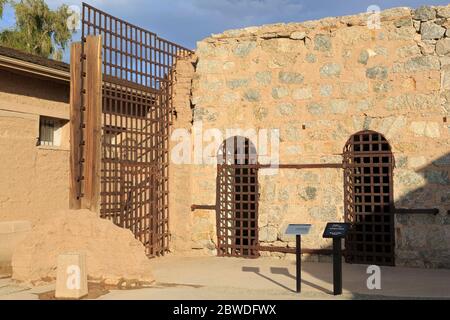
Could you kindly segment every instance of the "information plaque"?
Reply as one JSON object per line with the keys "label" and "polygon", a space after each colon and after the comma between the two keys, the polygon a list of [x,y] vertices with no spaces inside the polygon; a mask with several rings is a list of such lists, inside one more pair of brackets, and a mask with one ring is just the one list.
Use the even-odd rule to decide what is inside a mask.
{"label": "information plaque", "polygon": [[287,235],[304,235],[309,234],[312,224],[289,224],[285,233]]}
{"label": "information plaque", "polygon": [[347,223],[328,223],[325,229],[323,234],[323,238],[344,238],[349,230],[351,224]]}

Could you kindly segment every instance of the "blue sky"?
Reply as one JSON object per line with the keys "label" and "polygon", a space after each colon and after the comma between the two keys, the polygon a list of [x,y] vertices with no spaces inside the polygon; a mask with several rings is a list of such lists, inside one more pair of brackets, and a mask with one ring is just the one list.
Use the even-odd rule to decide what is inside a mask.
{"label": "blue sky", "polygon": [[[382,10],[393,7],[402,6],[416,7],[427,4],[434,5],[444,5],[449,4],[450,0],[318,0],[126,0],[92,0],[88,3],[104,11],[150,30],[169,40],[176,42],[189,48],[195,48],[196,42],[214,33],[220,33],[226,30],[231,29],[280,22],[298,22],[332,16],[339,16],[365,12],[370,5],[378,5]],[[0,23],[0,29],[14,24],[14,13],[9,7]],[[81,1],[47,0],[50,7],[54,8],[64,3],[71,5],[81,5]],[[78,39],[80,35],[74,35],[74,40]]]}

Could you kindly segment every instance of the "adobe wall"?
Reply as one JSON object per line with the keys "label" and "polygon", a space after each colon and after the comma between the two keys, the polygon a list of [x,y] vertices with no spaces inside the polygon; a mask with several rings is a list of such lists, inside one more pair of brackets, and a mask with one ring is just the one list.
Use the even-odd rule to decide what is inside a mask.
{"label": "adobe wall", "polygon": [[[381,30],[370,30],[367,26],[367,14],[298,23],[268,25],[224,32],[198,42],[194,64],[189,61],[179,62],[176,76],[180,81],[175,86],[175,106],[178,117],[174,125],[193,131],[190,121],[197,125],[201,122],[203,129],[218,128],[224,132],[227,128],[280,129],[280,164],[320,163],[341,163],[343,147],[351,135],[362,130],[374,130],[383,134],[391,144],[396,162],[394,173],[394,193],[396,206],[402,208],[440,208],[440,215],[396,215],[396,265],[428,267],[450,267],[450,216],[446,213],[450,208],[450,123],[444,119],[450,117],[450,7],[423,7],[416,11],[406,8],[391,9],[381,12]],[[301,170],[282,169],[277,175],[260,177],[259,239],[269,245],[293,246],[293,239],[283,236],[287,223],[313,223],[313,234],[304,238],[303,246],[316,249],[330,247],[330,243],[320,237],[326,221],[343,220],[343,174],[341,169]],[[211,210],[198,210],[190,212],[188,203],[214,205],[216,200],[216,169],[214,165],[172,165],[171,172],[175,177],[181,170],[180,181],[171,184],[171,207],[179,205],[177,210],[171,210],[173,245],[177,248],[176,239],[182,239],[182,247],[190,253],[216,255],[215,212]],[[190,102],[185,96],[189,78],[192,82]]]}
{"label": "adobe wall", "polygon": [[0,221],[17,220],[26,220],[35,221],[56,210],[68,209],[69,175],[69,136],[68,125],[62,130],[61,147],[53,147],[35,146],[39,135],[39,115],[54,117],[69,120],[69,85],[38,78],[29,77],[0,69],[0,196]]}

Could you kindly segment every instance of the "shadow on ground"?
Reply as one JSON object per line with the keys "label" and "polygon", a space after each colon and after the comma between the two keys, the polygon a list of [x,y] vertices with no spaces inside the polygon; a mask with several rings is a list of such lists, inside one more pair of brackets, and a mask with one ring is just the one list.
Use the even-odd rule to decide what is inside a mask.
{"label": "shadow on ground", "polygon": [[[261,273],[260,268],[256,267],[245,267],[241,267],[243,272],[248,272],[252,273],[273,283],[284,289],[293,293],[296,293],[296,291],[277,281]],[[296,276],[290,273],[289,268],[275,267],[271,267],[270,270],[272,275],[281,275],[291,279],[296,280]],[[302,284],[310,287],[327,294],[333,294],[330,290],[319,286],[309,281],[302,279]]]}

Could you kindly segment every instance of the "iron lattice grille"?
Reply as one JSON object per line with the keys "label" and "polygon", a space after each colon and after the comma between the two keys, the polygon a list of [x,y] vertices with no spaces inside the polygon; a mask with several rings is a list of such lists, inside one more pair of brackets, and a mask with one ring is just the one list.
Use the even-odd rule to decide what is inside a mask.
{"label": "iron lattice grille", "polygon": [[172,119],[172,70],[177,58],[188,55],[191,51],[159,37],[153,33],[116,18],[91,6],[83,3],[82,16],[82,58],[85,59],[84,44],[87,35],[102,35],[102,71],[103,75],[102,98],[102,151],[100,209],[101,217],[111,220],[118,225],[132,230],[136,237],[145,244],[147,255],[152,256],[163,255],[169,248],[168,175],[170,126]]}
{"label": "iron lattice grille", "polygon": [[259,195],[258,184],[258,171],[256,159],[256,151],[249,140],[239,137],[234,137],[225,141],[222,146],[218,159],[217,176],[217,220],[218,254],[220,256],[259,257],[258,246],[258,199]]}
{"label": "iron lattice grille", "polygon": [[353,263],[387,265],[394,265],[394,248],[395,244],[394,233],[393,181],[393,174],[394,160],[389,143],[381,134],[371,131],[366,131],[355,134],[351,137],[344,150],[344,163],[345,219],[353,225],[346,239],[346,262]]}

